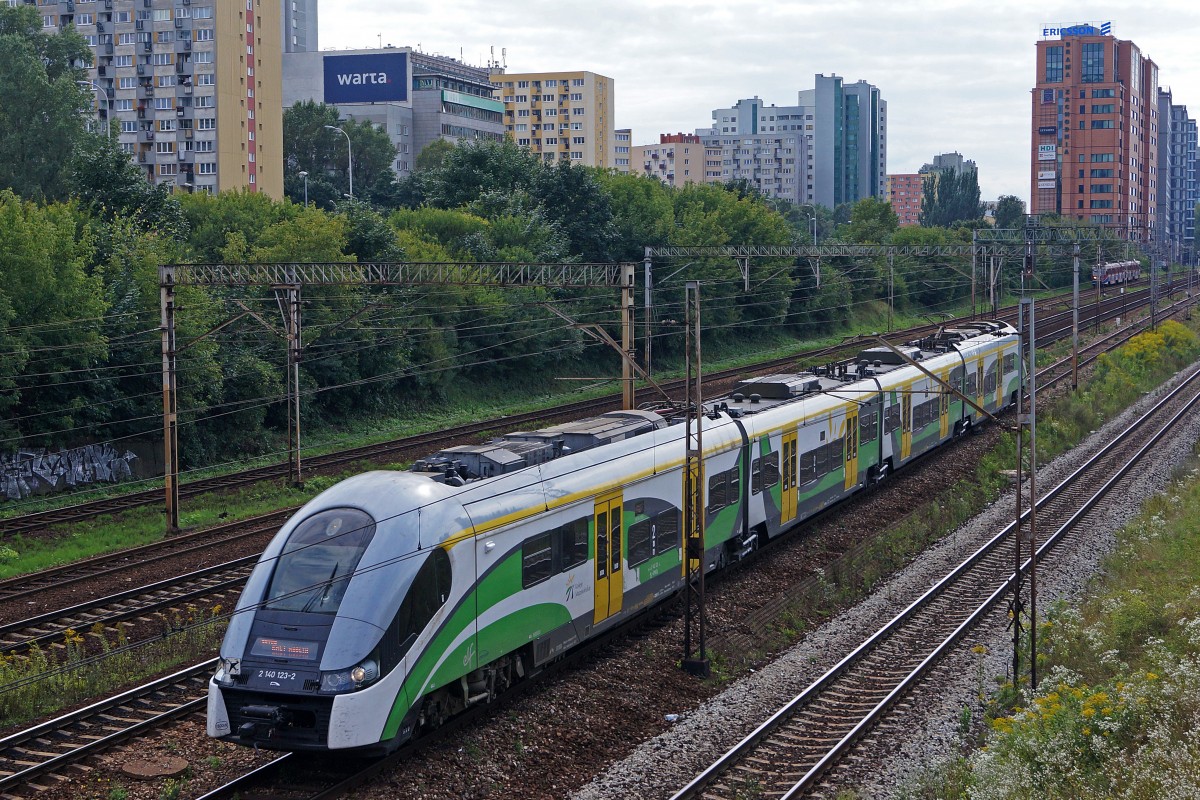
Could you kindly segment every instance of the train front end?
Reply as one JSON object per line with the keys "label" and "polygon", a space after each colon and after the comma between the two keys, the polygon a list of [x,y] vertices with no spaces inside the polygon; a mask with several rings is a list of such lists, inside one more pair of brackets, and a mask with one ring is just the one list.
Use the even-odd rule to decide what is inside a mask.
{"label": "train front end", "polygon": [[[283,527],[263,553],[238,602],[221,647],[218,669],[209,683],[207,735],[244,745],[290,751],[360,750],[365,753],[389,751],[411,736],[417,721],[404,685],[412,646],[430,617],[427,606],[444,604],[450,590],[452,568],[442,544],[445,529],[437,512],[425,514],[426,532],[422,542],[420,508],[443,499],[450,489],[407,473],[373,472],[343,481],[312,500]],[[465,514],[451,512],[450,525],[460,524]]]}

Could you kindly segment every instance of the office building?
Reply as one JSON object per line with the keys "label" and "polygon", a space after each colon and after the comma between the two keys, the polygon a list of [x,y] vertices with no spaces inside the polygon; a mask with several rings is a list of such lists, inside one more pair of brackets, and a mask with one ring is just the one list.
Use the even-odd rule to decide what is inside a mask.
{"label": "office building", "polygon": [[914,226],[920,224],[920,215],[924,180],[926,175],[922,173],[906,173],[887,175],[887,197],[899,220],[900,226]]}
{"label": "office building", "polygon": [[1174,104],[1171,89],[1160,89],[1158,96],[1158,207],[1160,222],[1158,229],[1160,258],[1184,265],[1196,264],[1195,241],[1195,218],[1196,206],[1200,196],[1197,192],[1197,121],[1189,116],[1187,106]]}
{"label": "office building", "polygon": [[611,169],[615,167],[614,80],[589,71],[557,71],[552,72],[515,74],[494,72],[491,78],[504,106],[506,132],[520,145],[539,155],[546,162],[559,161]]}
{"label": "office building", "polygon": [[722,182],[721,164],[722,152],[720,148],[705,145],[697,134],[661,134],[659,144],[641,145],[632,148],[630,172],[655,178],[674,188],[689,183]]}
{"label": "office building", "polygon": [[381,49],[288,53],[283,56],[284,91],[283,102],[286,107],[310,100],[336,106],[342,117],[372,123],[387,131],[398,152],[393,168],[399,177],[411,172],[416,157],[426,145],[438,139],[454,142],[504,138],[503,105],[494,99],[488,68],[470,66],[456,59],[423,53],[408,47],[386,47]]}
{"label": "office building", "polygon": [[122,147],[145,171],[149,180],[207,192],[244,188],[282,197],[282,134],[279,0],[248,0],[247,4],[200,0],[182,4],[173,0],[38,0],[45,29],[75,27],[93,51],[94,63],[87,75],[97,99],[97,112],[103,125],[113,120]]}
{"label": "office building", "polygon": [[1036,43],[1036,84],[1032,94],[1031,215],[1051,213],[1075,220],[1113,227],[1132,240],[1154,241],[1158,222],[1157,166],[1158,158],[1158,68],[1133,42],[1114,38],[1107,24],[1045,29],[1047,37]]}
{"label": "office building", "polygon": [[746,177],[780,189],[764,192],[800,203],[816,203],[830,208],[869,197],[882,197],[886,191],[886,159],[887,129],[886,105],[877,88],[863,81],[846,85],[841,77],[817,74],[814,89],[799,91],[797,106],[767,105],[757,97],[739,101],[735,106],[712,111],[713,127],[696,130],[705,142],[720,145],[725,151],[723,163],[725,178]]}
{"label": "office building", "polygon": [[318,41],[318,29],[317,0],[281,0],[282,4],[281,20],[282,24],[282,50],[286,53],[315,51],[319,50]]}

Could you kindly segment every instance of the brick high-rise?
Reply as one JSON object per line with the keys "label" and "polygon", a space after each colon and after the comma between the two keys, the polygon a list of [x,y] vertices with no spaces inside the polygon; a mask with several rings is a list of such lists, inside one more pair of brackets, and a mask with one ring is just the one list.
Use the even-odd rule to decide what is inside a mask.
{"label": "brick high-rise", "polygon": [[1049,31],[1054,37],[1037,42],[1037,76],[1032,98],[1031,214],[1057,213],[1063,217],[1126,230],[1130,239],[1151,241],[1157,224],[1158,68],[1133,42],[1117,39],[1097,26],[1079,25]]}

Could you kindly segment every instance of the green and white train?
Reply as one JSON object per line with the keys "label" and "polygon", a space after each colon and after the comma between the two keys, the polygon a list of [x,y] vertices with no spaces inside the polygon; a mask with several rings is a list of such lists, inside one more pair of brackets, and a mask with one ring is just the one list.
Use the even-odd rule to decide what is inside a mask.
{"label": "green and white train", "polygon": [[[685,424],[651,411],[625,411],[536,431],[506,435],[485,445],[450,448],[416,464],[411,472],[374,471],[340,482],[305,505],[267,546],[240,598],[221,648],[220,666],[208,685],[208,735],[244,744],[284,750],[388,750],[473,704],[483,703],[587,639],[681,591],[685,575],[681,552]],[[706,567],[717,570],[822,509],[880,480],[925,452],[963,433],[978,421],[978,411],[884,347],[865,350],[854,365],[743,381],[737,392],[707,404],[703,426]],[[906,349],[910,358],[991,413],[1015,402],[1018,392],[1018,336],[1006,323],[982,322],[947,330]]]}

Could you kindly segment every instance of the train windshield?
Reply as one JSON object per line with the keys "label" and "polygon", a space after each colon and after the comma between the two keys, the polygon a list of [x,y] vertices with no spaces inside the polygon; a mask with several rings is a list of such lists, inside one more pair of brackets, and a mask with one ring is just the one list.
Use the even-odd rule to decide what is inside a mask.
{"label": "train windshield", "polygon": [[351,577],[375,532],[375,522],[368,514],[355,509],[334,509],[321,512],[304,521],[290,534],[277,563],[266,598],[265,609],[327,614],[336,614]]}

